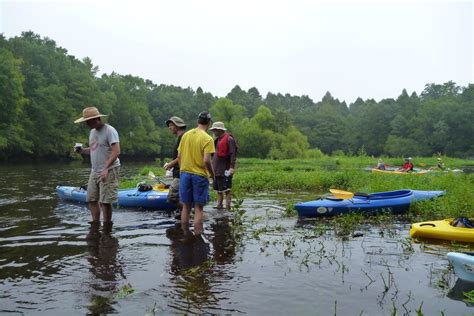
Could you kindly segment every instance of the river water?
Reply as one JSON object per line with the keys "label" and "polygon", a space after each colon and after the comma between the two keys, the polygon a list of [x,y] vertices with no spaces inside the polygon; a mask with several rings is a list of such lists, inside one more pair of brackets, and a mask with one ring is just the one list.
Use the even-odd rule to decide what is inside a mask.
{"label": "river water", "polygon": [[[462,294],[474,289],[474,285],[457,279],[447,261],[446,253],[464,246],[445,243],[417,243],[408,238],[409,223],[402,220],[377,226],[360,227],[361,237],[340,238],[334,232],[331,222],[302,223],[282,215],[289,201],[304,197],[309,193],[262,193],[244,198],[241,207],[242,217],[223,216],[210,206],[205,207],[204,239],[185,238],[171,213],[118,208],[113,213],[114,227],[97,229],[89,224],[90,214],[84,205],[62,202],[57,199],[55,185],[81,185],[86,182],[89,170],[88,164],[76,163],[6,165],[0,166],[0,314],[31,314],[62,315],[106,314],[143,315],[172,314],[266,314],[279,315],[296,314],[319,315],[415,315],[420,310],[426,315],[472,315],[474,310]],[[125,163],[122,172],[124,177],[136,175],[142,164]]]}

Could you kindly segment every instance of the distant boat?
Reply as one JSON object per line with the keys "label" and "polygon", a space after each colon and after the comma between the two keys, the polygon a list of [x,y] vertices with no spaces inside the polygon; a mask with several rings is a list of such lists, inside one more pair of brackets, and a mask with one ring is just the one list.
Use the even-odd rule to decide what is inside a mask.
{"label": "distant boat", "polygon": [[376,173],[395,174],[412,175],[421,175],[426,174],[430,172],[430,170],[414,168],[413,171],[406,172],[400,171],[399,172],[398,168],[393,170],[381,170],[376,168],[372,168],[371,171],[371,172]]}
{"label": "distant boat", "polygon": [[374,214],[386,212],[394,214],[401,214],[407,211],[413,202],[430,199],[444,195],[446,191],[427,191],[403,189],[403,190],[390,191],[367,194],[356,193],[350,198],[338,198],[329,196],[318,200],[297,203],[295,207],[300,218],[328,216],[332,216],[355,212],[370,214]]}
{"label": "distant boat", "polygon": [[[177,208],[177,204],[171,204],[167,202],[168,193],[167,189],[160,190],[140,191],[136,188],[131,189],[122,189],[118,191],[118,203],[113,204],[120,207],[136,207],[152,209],[167,210],[173,210]],[[79,187],[65,186],[57,186],[56,189],[60,199],[68,201],[73,201],[82,203],[86,203],[86,199],[87,191]]]}

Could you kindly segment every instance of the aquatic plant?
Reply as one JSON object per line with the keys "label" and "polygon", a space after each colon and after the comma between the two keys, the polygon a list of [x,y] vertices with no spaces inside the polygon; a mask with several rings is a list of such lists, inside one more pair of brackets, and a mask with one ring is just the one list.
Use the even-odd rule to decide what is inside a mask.
{"label": "aquatic plant", "polygon": [[124,298],[129,295],[135,292],[135,289],[128,283],[124,285],[123,285],[115,295],[115,296],[116,299],[120,299]]}

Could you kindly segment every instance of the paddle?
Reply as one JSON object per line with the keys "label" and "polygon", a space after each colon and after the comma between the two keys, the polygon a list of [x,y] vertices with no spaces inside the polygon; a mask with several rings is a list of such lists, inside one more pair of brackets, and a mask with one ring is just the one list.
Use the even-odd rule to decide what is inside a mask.
{"label": "paddle", "polygon": [[164,189],[168,188],[170,184],[164,181],[160,178],[155,175],[152,171],[149,171],[148,176],[152,179],[159,182],[159,183],[163,184],[163,188],[160,187],[159,189]]}
{"label": "paddle", "polygon": [[357,192],[355,193],[351,192],[337,189],[331,189],[329,190],[336,198],[343,199],[350,199],[354,197],[355,196],[367,196],[370,194]]}
{"label": "paddle", "polygon": [[352,192],[335,189],[330,189],[329,191],[337,198],[345,199],[349,199],[353,197],[354,195],[354,193]]}

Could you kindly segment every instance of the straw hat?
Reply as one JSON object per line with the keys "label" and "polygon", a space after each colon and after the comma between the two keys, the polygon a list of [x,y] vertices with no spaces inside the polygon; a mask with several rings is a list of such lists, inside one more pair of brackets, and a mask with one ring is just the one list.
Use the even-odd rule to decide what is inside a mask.
{"label": "straw hat", "polygon": [[82,117],[74,121],[74,123],[78,123],[82,122],[99,117],[108,116],[106,115],[100,114],[100,113],[96,107],[86,107],[83,111],[82,113]]}
{"label": "straw hat", "polygon": [[225,127],[223,122],[221,122],[217,121],[216,123],[215,121],[210,129],[211,131],[216,130],[221,130],[226,131],[227,129]]}

